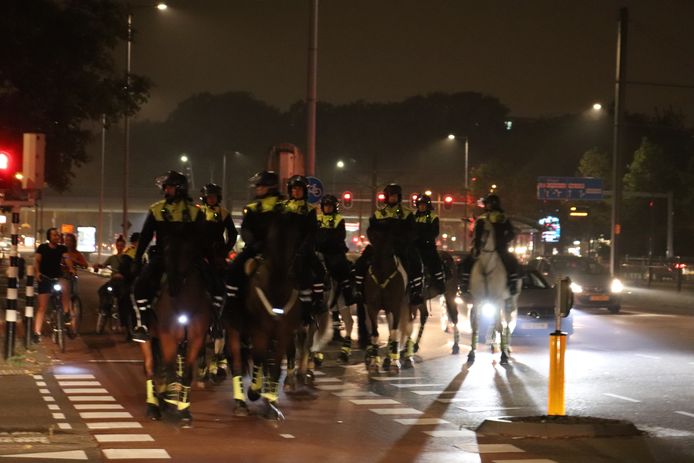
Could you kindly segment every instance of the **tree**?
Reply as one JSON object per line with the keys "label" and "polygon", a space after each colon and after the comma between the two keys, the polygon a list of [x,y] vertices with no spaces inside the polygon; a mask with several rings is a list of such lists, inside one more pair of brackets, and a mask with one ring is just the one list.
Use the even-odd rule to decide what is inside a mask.
{"label": "tree", "polygon": [[606,189],[610,189],[611,169],[612,169],[610,157],[605,153],[596,148],[592,148],[585,152],[579,161],[578,172],[578,176],[589,177],[594,177],[603,179],[603,184]]}
{"label": "tree", "polygon": [[3,13],[0,17],[0,29],[4,32],[0,46],[0,137],[20,146],[22,132],[42,132],[46,134],[46,178],[49,185],[60,191],[69,189],[73,170],[88,160],[86,146],[91,136],[90,123],[98,122],[104,113],[110,121],[135,113],[148,97],[149,81],[141,76],[131,75],[129,87],[125,83],[125,72],[117,72],[112,53],[119,42],[127,39],[126,6],[113,0],[8,0],[3,3]]}
{"label": "tree", "polygon": [[676,187],[677,181],[677,171],[670,158],[659,145],[654,144],[647,138],[643,136],[641,146],[635,151],[633,161],[629,164],[627,172],[624,177],[624,185],[626,190],[633,191],[664,192]]}

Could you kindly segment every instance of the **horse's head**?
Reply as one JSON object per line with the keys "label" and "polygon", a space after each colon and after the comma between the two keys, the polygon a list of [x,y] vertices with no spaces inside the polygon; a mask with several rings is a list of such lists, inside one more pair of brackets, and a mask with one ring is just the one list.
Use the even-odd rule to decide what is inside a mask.
{"label": "horse's head", "polygon": [[489,252],[492,252],[496,250],[495,234],[492,222],[488,220],[483,221],[484,226],[482,231],[481,242],[481,250]]}
{"label": "horse's head", "polygon": [[172,296],[176,294],[180,289],[185,279],[196,271],[200,269],[201,259],[200,249],[198,244],[195,240],[185,239],[178,237],[174,237],[167,242],[167,244],[163,250],[163,256],[169,291]]}

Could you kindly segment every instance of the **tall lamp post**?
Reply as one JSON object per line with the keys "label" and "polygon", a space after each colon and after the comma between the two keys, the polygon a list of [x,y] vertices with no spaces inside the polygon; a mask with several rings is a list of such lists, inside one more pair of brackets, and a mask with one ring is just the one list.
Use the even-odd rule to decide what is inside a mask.
{"label": "tall lamp post", "polygon": [[[465,218],[463,234],[463,250],[467,250],[468,242],[468,202],[467,202],[469,187],[469,140],[467,136],[464,136],[464,193],[465,197],[464,202],[464,218]],[[447,138],[452,141],[456,140],[456,134],[449,134]]]}

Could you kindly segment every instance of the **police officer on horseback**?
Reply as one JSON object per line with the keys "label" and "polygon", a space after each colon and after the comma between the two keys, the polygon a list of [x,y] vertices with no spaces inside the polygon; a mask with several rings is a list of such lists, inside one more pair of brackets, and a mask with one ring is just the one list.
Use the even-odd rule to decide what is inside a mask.
{"label": "police officer on horseback", "polygon": [[485,222],[491,223],[494,230],[496,249],[504,265],[507,274],[509,291],[512,296],[518,293],[517,282],[519,275],[519,262],[508,250],[509,245],[515,237],[515,231],[510,221],[502,208],[498,195],[492,193],[485,197],[483,201],[485,212],[476,219],[473,234],[472,249],[470,255],[463,261],[460,286],[463,292],[469,291],[470,274],[474,263],[479,255],[484,244],[482,240]]}
{"label": "police officer on horseback", "polygon": [[229,313],[238,315],[243,286],[245,282],[244,266],[248,260],[260,254],[264,249],[271,223],[277,215],[281,213],[283,208],[279,191],[279,176],[273,171],[262,170],[248,180],[255,189],[255,200],[244,207],[240,233],[245,245],[243,249],[234,259],[228,269],[225,282],[225,286],[228,302]]}
{"label": "police officer on horseback", "polygon": [[[304,270],[295,275],[300,285],[299,298],[303,306],[304,314],[307,318],[314,314],[321,309],[324,290],[325,269],[315,254],[315,242],[318,225],[316,208],[308,204],[308,181],[303,175],[294,175],[288,180],[287,187],[288,199],[282,202],[283,211],[290,220],[290,226],[297,226],[302,232],[303,240],[297,251],[297,261]],[[299,269],[287,269],[291,271],[296,271]]]}
{"label": "police officer on horseback", "polygon": [[203,242],[205,247],[204,256],[213,272],[210,277],[215,288],[213,299],[213,306],[217,316],[221,315],[224,290],[223,289],[223,275],[226,268],[226,257],[235,244],[238,234],[234,225],[230,212],[220,204],[222,199],[222,189],[218,184],[208,183],[200,191],[201,210],[204,220],[203,231],[204,235]]}
{"label": "police officer on horseback", "polygon": [[323,256],[328,272],[338,284],[346,305],[354,304],[350,274],[351,266],[346,256],[348,249],[345,243],[346,235],[345,221],[339,213],[338,200],[334,195],[328,194],[322,197],[320,204],[321,212],[318,216],[318,222],[319,226],[316,239],[317,249]]}
{"label": "police officer on horseback", "polygon": [[417,209],[415,213],[414,224],[416,236],[415,241],[415,246],[418,250],[425,267],[429,271],[432,278],[431,284],[439,294],[445,293],[445,281],[441,259],[436,248],[436,240],[439,234],[439,217],[433,212],[431,197],[421,192],[416,199],[416,205]]}
{"label": "police officer on horseback", "polygon": [[[151,315],[151,307],[152,301],[155,296],[165,269],[163,253],[168,243],[174,238],[178,238],[187,240],[194,239],[201,234],[203,220],[203,216],[200,210],[188,195],[188,184],[187,177],[181,173],[171,170],[164,176],[157,179],[157,184],[161,187],[165,198],[150,206],[148,214],[142,229],[135,254],[134,263],[135,271],[139,274],[135,281],[133,290],[136,308],[136,326],[133,333],[133,340],[139,342],[145,342],[150,338],[148,333]],[[145,252],[156,233],[156,246],[149,250],[149,262],[142,268],[142,259]]]}
{"label": "police officer on horseback", "polygon": [[[422,266],[421,259],[414,245],[414,214],[402,205],[402,189],[400,185],[392,183],[386,186],[383,191],[386,202],[385,206],[376,210],[370,218],[367,235],[372,231],[384,231],[393,241],[394,251],[403,264],[408,275],[410,291],[410,304],[422,304]],[[368,245],[354,265],[355,289],[355,299],[363,300],[364,279],[373,251],[372,247]]]}

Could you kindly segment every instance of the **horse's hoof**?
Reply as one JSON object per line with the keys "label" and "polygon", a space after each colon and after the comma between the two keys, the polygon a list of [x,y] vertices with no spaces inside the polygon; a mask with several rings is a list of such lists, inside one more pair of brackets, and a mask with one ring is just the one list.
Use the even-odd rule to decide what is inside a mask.
{"label": "horse's hoof", "polygon": [[455,355],[459,354],[460,349],[458,344],[454,344],[452,347],[451,355]]}
{"label": "horse's hoof", "polygon": [[391,376],[395,376],[399,375],[401,367],[399,361],[396,361],[391,364],[389,369],[388,370],[388,375]]}
{"label": "horse's hoof", "polygon": [[417,342],[415,342],[413,348],[413,352],[416,353],[418,352],[419,348],[419,343]]}
{"label": "horse's hoof", "polygon": [[247,405],[244,401],[236,399],[235,402],[234,415],[238,417],[244,417],[249,415],[249,410]]}
{"label": "horse's hoof", "polygon": [[315,387],[314,386],[315,380],[315,375],[313,371],[309,369],[305,374],[304,377],[303,384],[311,388]]}
{"label": "horse's hoof", "polygon": [[184,428],[191,428],[192,426],[192,422],[193,420],[192,415],[188,409],[184,409],[186,410],[180,410],[178,411],[178,415],[181,427]]}
{"label": "horse's hoof", "polygon": [[159,406],[152,404],[147,404],[146,415],[149,419],[153,421],[157,421],[161,420],[162,415]]}
{"label": "horse's hoof", "polygon": [[402,368],[405,369],[412,369],[414,366],[414,361],[412,357],[406,357],[403,362],[402,364]]}
{"label": "horse's hoof", "polygon": [[502,351],[500,360],[500,364],[503,365],[508,365],[509,363],[509,357],[505,351]]}
{"label": "horse's hoof", "polygon": [[384,371],[388,371],[390,369],[391,365],[391,359],[388,357],[387,357],[383,360],[382,367]]}
{"label": "horse's hoof", "polygon": [[257,391],[252,388],[249,388],[247,394],[248,398],[252,401],[257,401],[260,397],[260,391]]}
{"label": "horse's hoof", "polygon": [[343,364],[348,364],[349,362],[349,354],[348,354],[345,352],[341,352],[338,357],[337,362]]}
{"label": "horse's hoof", "polygon": [[374,362],[371,363],[367,365],[367,367],[369,374],[376,375],[379,373],[379,367],[378,363],[374,361]]}
{"label": "horse's hoof", "polygon": [[276,402],[268,402],[268,410],[266,415],[267,419],[272,420],[277,422],[281,422],[285,420],[285,416],[277,406]]}
{"label": "horse's hoof", "polygon": [[470,351],[467,358],[467,363],[474,363],[475,359],[475,351]]}

